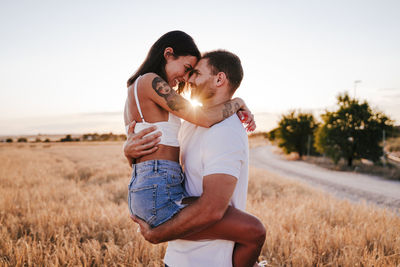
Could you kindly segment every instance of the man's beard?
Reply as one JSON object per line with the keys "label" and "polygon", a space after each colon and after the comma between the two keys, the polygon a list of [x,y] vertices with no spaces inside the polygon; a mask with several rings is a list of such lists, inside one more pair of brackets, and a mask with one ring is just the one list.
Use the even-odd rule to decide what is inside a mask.
{"label": "man's beard", "polygon": [[196,85],[191,84],[191,99],[194,99],[202,103],[213,97],[215,95],[215,91],[211,89],[210,88],[208,81],[205,81],[205,82],[196,86]]}

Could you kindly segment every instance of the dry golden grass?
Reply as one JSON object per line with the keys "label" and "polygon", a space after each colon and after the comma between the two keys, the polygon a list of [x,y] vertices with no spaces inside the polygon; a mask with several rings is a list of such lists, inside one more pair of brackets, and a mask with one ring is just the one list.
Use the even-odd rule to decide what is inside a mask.
{"label": "dry golden grass", "polygon": [[267,140],[262,133],[258,133],[256,134],[251,135],[253,136],[249,136],[249,147],[252,148],[253,148],[266,145],[269,144],[268,138]]}
{"label": "dry golden grass", "polygon": [[[161,266],[166,245],[151,245],[143,240],[130,220],[126,200],[130,169],[122,156],[121,143],[104,143],[92,144],[38,144],[34,146],[15,144],[0,146],[0,266],[72,265],[143,266]],[[303,185],[285,180],[261,170],[251,169],[248,202],[248,211],[259,217],[267,227],[267,238],[260,259],[266,259],[271,266],[396,266],[400,264],[400,218],[388,211],[335,199]]]}

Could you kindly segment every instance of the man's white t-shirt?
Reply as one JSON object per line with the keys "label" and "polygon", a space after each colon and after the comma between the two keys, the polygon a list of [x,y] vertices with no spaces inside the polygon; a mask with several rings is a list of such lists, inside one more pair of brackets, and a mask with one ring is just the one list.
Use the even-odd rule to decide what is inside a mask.
{"label": "man's white t-shirt", "polygon": [[[179,135],[179,140],[181,152],[181,163],[184,167],[186,176],[185,185],[186,190],[190,196],[200,196],[202,192],[203,177],[212,174],[221,173],[231,175],[238,179],[230,204],[234,207],[239,209],[244,210],[246,206],[248,179],[248,140],[246,132],[236,114],[209,128],[205,128],[186,122],[182,123]],[[168,247],[165,255],[164,262],[171,267],[231,267],[234,242],[222,240],[198,241],[175,240],[168,243]]]}

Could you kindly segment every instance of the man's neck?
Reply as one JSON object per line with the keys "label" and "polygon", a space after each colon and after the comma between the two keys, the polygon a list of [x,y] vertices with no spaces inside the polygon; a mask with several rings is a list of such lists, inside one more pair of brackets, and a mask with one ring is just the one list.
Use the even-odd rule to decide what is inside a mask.
{"label": "man's neck", "polygon": [[230,98],[232,97],[225,95],[214,95],[213,97],[202,101],[203,108],[204,107],[212,107],[226,102],[232,99]]}

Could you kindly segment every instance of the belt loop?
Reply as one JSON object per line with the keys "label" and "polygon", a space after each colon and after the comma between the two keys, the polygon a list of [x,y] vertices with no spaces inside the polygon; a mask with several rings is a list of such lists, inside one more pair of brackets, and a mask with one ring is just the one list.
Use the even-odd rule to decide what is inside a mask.
{"label": "belt loop", "polygon": [[157,166],[158,160],[155,160],[154,169],[155,172],[159,171],[158,170],[158,164]]}
{"label": "belt loop", "polygon": [[133,172],[135,178],[136,176],[136,164],[133,164]]}

